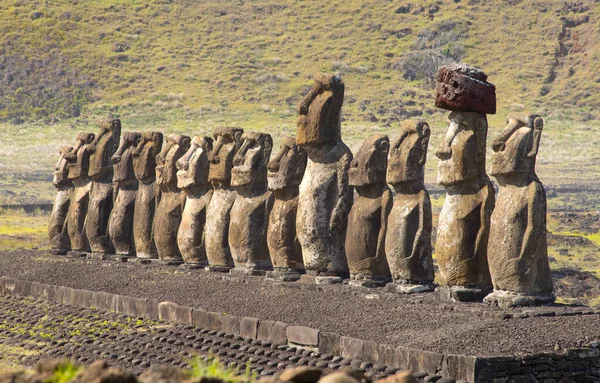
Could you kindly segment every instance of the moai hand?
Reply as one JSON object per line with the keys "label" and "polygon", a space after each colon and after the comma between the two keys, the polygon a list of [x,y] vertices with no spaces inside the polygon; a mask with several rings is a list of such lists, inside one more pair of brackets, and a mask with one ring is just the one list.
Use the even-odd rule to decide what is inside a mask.
{"label": "moai hand", "polygon": [[71,249],[71,245],[68,232],[67,221],[70,202],[73,192],[74,186],[72,181],[68,179],[68,161],[66,157],[73,149],[72,147],[62,147],[59,151],[59,159],[55,166],[53,184],[57,191],[48,229],[50,243],[51,249],[51,253],[55,255],[64,255]]}

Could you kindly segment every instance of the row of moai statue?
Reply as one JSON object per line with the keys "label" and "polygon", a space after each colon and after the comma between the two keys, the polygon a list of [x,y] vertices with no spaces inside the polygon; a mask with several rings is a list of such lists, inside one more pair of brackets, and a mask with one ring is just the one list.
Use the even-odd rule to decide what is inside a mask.
{"label": "row of moai statue", "polygon": [[[270,160],[273,141],[269,134],[243,131],[239,128],[219,128],[212,137],[171,134],[164,138],[160,132],[122,133],[119,119],[103,123],[98,134],[79,133],[74,148],[61,148],[54,183],[58,190],[49,233],[54,252],[107,253],[223,271],[269,276],[278,279],[334,283],[350,276],[350,283],[370,287],[388,284],[388,289],[404,294],[434,290],[434,265],[432,257],[432,215],[430,198],[424,184],[424,170],[431,128],[423,121],[404,121],[400,127],[400,136],[392,141],[383,133],[368,137],[354,156],[341,139],[340,113],[344,96],[344,85],[339,76],[320,74],[300,105],[296,138],[284,138],[277,156]],[[543,304],[555,301],[547,254],[545,192],[534,170],[543,122],[539,115],[509,115],[507,126],[492,143],[491,173],[500,185],[499,199],[486,172],[487,114],[496,113],[495,88],[484,73],[469,66],[441,67],[438,76],[436,106],[450,110],[448,131],[438,151],[438,183],[446,189],[446,199],[439,218],[435,250],[439,271],[439,297],[457,301],[484,301],[505,307]]]}

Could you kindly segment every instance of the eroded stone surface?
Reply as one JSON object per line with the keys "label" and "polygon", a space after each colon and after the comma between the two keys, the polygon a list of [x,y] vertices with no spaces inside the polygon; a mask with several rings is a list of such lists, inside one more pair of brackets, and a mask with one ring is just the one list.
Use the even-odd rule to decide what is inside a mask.
{"label": "eroded stone surface", "polygon": [[441,67],[438,72],[437,77],[436,98],[434,106],[452,111],[465,112],[475,112],[485,114],[495,114],[496,110],[496,103],[495,86],[487,81],[487,75],[481,70],[462,64],[453,64],[453,65]]}
{"label": "eroded stone surface", "polygon": [[48,229],[50,245],[52,250],[55,254],[66,254],[66,251],[71,250],[71,246],[68,232],[67,221],[70,202],[74,187],[73,183],[68,177],[68,166],[69,162],[65,156],[69,154],[73,149],[72,147],[62,147],[59,151],[59,159],[55,166],[53,181],[53,186],[57,189],[57,193],[55,199]]}

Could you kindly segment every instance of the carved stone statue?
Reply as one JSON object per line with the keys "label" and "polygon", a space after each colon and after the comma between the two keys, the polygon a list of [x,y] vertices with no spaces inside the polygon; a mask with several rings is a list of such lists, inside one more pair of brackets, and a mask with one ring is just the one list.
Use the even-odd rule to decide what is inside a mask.
{"label": "carved stone statue", "polygon": [[401,125],[401,135],[392,145],[389,156],[387,172],[387,183],[391,184],[396,193],[393,199],[393,205],[387,219],[387,233],[385,243],[386,256],[394,283],[389,285],[390,290],[402,293],[411,293],[433,291],[434,271],[431,240],[432,228],[432,214],[430,198],[424,184],[424,171],[430,134],[430,127],[423,121],[406,120]]}
{"label": "carved stone statue", "polygon": [[137,146],[132,153],[134,173],[138,181],[138,190],[135,201],[133,224],[133,236],[136,252],[136,256],[141,259],[157,259],[158,255],[154,241],[152,230],[155,212],[160,192],[158,187],[155,182],[156,178],[156,157],[161,151],[163,138],[163,134],[158,132],[144,132],[141,137]]}
{"label": "carved stone statue", "polygon": [[64,157],[69,154],[73,149],[72,147],[62,147],[59,151],[60,156],[55,168],[53,180],[53,184],[57,191],[48,229],[51,249],[51,254],[56,255],[65,255],[71,248],[67,225],[68,212],[71,198],[73,193],[74,186],[72,181],[68,179],[68,160]]}
{"label": "carved stone statue", "polygon": [[160,153],[156,158],[156,183],[160,189],[160,199],[155,213],[153,225],[153,235],[158,254],[159,259],[164,262],[177,264],[183,261],[181,254],[178,247],[177,236],[178,230],[182,217],[186,196],[177,186],[177,172],[176,163],[186,152],[189,148],[191,139],[187,136],[176,134],[168,135]]}
{"label": "carved stone statue", "polygon": [[237,193],[230,215],[230,221],[228,239],[232,257],[236,270],[257,275],[272,267],[267,244],[267,232],[269,213],[269,206],[272,202],[271,194],[267,188],[267,168],[273,144],[270,134],[251,132],[244,132],[241,138],[243,143],[233,159],[234,166],[231,172],[231,185]]}
{"label": "carved stone statue", "polygon": [[392,204],[392,194],[386,183],[386,173],[388,153],[390,146],[388,136],[381,134],[374,134],[366,139],[352,160],[348,174],[349,185],[353,186],[357,194],[349,214],[345,244],[345,248],[351,279],[351,284],[368,287],[375,287],[383,285],[391,279],[390,272],[385,255],[386,218]]}
{"label": "carved stone statue", "polygon": [[267,234],[267,242],[274,271],[267,274],[272,278],[290,281],[297,280],[304,271],[304,266],[302,256],[302,250],[296,234],[296,220],[298,205],[299,186],[302,180],[305,171],[307,160],[306,154],[296,143],[295,138],[289,137],[283,139],[280,150],[276,157],[268,163],[268,171],[267,175],[269,188],[272,192],[274,201],[271,209]]}
{"label": "carved stone statue", "polygon": [[210,137],[195,136],[192,140],[189,150],[177,162],[177,186],[186,194],[186,200],[181,222],[178,229],[177,240],[178,246],[185,263],[194,267],[202,267],[209,266],[205,248],[204,231],[207,215],[207,209],[213,193],[211,185],[208,180],[209,166],[209,156],[212,149],[213,141]]}
{"label": "carved stone statue", "polygon": [[87,215],[89,202],[89,196],[91,188],[91,179],[88,174],[89,170],[89,160],[90,154],[87,149],[88,145],[92,143],[95,138],[94,134],[80,132],[76,138],[76,143],[72,150],[64,156],[68,163],[68,178],[74,185],[73,193],[70,202],[68,211],[67,224],[68,233],[71,244],[71,248],[74,253],[84,253],[90,250],[85,228],[85,220]]}
{"label": "carved stone statue", "polygon": [[113,170],[113,181],[115,185],[116,198],[114,200],[114,205],[109,219],[108,230],[116,255],[125,256],[135,256],[135,246],[133,238],[133,225],[135,201],[138,190],[138,181],[135,176],[133,168],[133,160],[132,153],[135,149],[142,135],[136,132],[126,132],[121,135],[120,143],[115,154],[112,156]]}
{"label": "carved stone statue", "polygon": [[544,121],[537,115],[524,115],[510,114],[508,118],[506,127],[492,143],[491,173],[496,179],[500,187],[495,209],[491,217],[491,226],[488,247],[488,258],[494,291],[485,298],[486,302],[503,307],[524,306],[552,303],[555,299],[547,249],[546,210],[546,198],[545,191],[535,172],[535,165]]}
{"label": "carved stone statue", "polygon": [[233,159],[241,144],[242,128],[219,128],[214,133],[215,143],[210,155],[209,180],[213,186],[213,194],[207,210],[207,218],[205,228],[205,241],[206,253],[209,263],[208,270],[223,272],[230,270],[234,265],[228,241],[228,237],[230,222],[230,212],[236,197],[236,193],[231,186],[231,173],[233,166]]}
{"label": "carved stone statue", "polygon": [[[305,281],[313,279],[315,283],[341,282],[341,277],[347,276],[349,272],[344,248],[345,242],[347,217],[352,204],[352,191],[348,186],[348,170],[353,157],[351,152],[341,139],[341,126],[340,115],[344,94],[344,84],[339,76],[320,74],[316,76],[314,85],[299,105],[297,128],[297,142],[308,155],[308,164],[300,187],[297,224],[297,235],[302,248],[304,263],[308,275]],[[332,278],[315,279],[316,276]]]}
{"label": "carved stone statue", "polygon": [[438,183],[446,189],[446,198],[439,219],[435,250],[440,272],[442,286],[439,290],[440,298],[459,301],[481,300],[490,291],[491,283],[487,259],[487,248],[491,215],[494,208],[495,194],[493,186],[485,171],[486,143],[488,124],[484,112],[495,113],[495,97],[492,105],[488,99],[480,100],[480,96],[492,93],[494,86],[486,82],[487,76],[479,70],[466,66],[441,67],[438,76],[436,106],[454,110],[449,114],[450,125],[441,145],[435,154],[439,158],[438,173]]}
{"label": "carved stone statue", "polygon": [[109,254],[115,252],[109,237],[108,228],[109,219],[113,206],[113,187],[112,183],[113,175],[113,166],[111,158],[116,151],[119,145],[121,130],[121,122],[117,119],[106,120],[101,123],[99,132],[92,143],[88,145],[87,149],[90,153],[90,157],[89,174],[92,179],[92,185],[90,193],[90,200],[85,224],[86,228],[86,232],[92,253],[103,254]]}

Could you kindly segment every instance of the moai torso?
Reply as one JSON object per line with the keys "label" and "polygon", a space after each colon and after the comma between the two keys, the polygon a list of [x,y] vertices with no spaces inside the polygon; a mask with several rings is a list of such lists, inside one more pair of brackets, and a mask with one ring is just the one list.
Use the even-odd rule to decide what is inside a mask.
{"label": "moai torso", "polygon": [[233,160],[241,144],[241,137],[243,130],[239,128],[219,128],[214,132],[215,143],[210,155],[209,180],[213,186],[213,194],[207,210],[207,217],[205,229],[205,245],[209,266],[215,271],[226,271],[234,266],[229,244],[228,237],[230,222],[230,212],[236,198],[236,193],[231,186],[231,173],[233,166]]}
{"label": "moai torso", "polygon": [[316,275],[345,276],[349,273],[344,248],[348,213],[352,204],[352,192],[348,186],[348,171],[353,154],[341,140],[341,130],[340,113],[343,101],[344,85],[339,77],[322,74],[316,77],[314,85],[300,105],[297,126],[297,142],[307,154],[308,161],[304,177],[300,186],[296,230],[302,249],[304,264],[308,274]]}
{"label": "moai torso", "polygon": [[108,224],[113,205],[113,187],[112,183],[113,173],[112,161],[111,158],[116,151],[119,145],[121,130],[121,125],[120,120],[108,120],[101,123],[100,131],[96,136],[94,140],[88,147],[90,154],[89,174],[92,179],[92,185],[90,193],[90,199],[86,221],[86,232],[92,253],[112,253],[114,250],[109,237],[108,228]]}
{"label": "moai torso", "polygon": [[235,155],[231,178],[231,184],[237,193],[231,212],[228,240],[235,268],[246,270],[264,270],[272,267],[267,244],[267,231],[271,194],[267,188],[267,166],[272,148],[272,139],[269,134],[246,132],[242,136],[242,145]]}
{"label": "moai torso", "polygon": [[136,254],[137,258],[154,259],[159,258],[154,241],[152,229],[157,203],[160,193],[159,189],[155,182],[156,178],[156,156],[161,152],[163,137],[162,133],[156,132],[144,132],[141,137],[137,146],[132,153],[134,173],[138,181],[138,190],[135,201],[133,224],[133,237],[135,245]]}
{"label": "moai torso", "polygon": [[131,132],[124,132],[121,137],[119,146],[116,152],[111,158],[113,165],[113,181],[115,188],[116,196],[109,221],[109,236],[111,240],[116,254],[118,255],[131,256],[135,255],[135,246],[133,238],[133,225],[135,202],[138,189],[138,181],[135,176],[133,168],[133,160],[132,153],[138,144],[141,137],[141,133]]}
{"label": "moai torso", "polygon": [[401,123],[401,136],[391,145],[387,171],[387,182],[393,186],[396,193],[393,200],[393,205],[387,220],[387,230],[385,246],[386,256],[395,283],[429,285],[433,283],[434,275],[431,240],[432,226],[432,215],[430,198],[424,184],[424,170],[430,133],[429,126],[424,122],[408,121]]}
{"label": "moai torso", "polygon": [[176,163],[186,152],[189,148],[190,144],[190,137],[176,134],[172,134],[167,136],[161,151],[156,159],[156,182],[161,192],[160,199],[155,214],[153,224],[153,235],[159,259],[163,261],[172,261],[179,262],[183,260],[178,246],[177,235],[185,203],[185,195],[177,186],[177,172]]}
{"label": "moai torso", "polygon": [[86,235],[85,226],[85,220],[88,212],[89,198],[91,187],[91,179],[88,174],[90,153],[88,152],[87,147],[94,139],[95,135],[91,133],[78,133],[76,140],[76,144],[70,152],[64,156],[68,162],[67,178],[73,183],[74,187],[69,206],[67,222],[67,227],[72,250],[82,252],[89,251],[89,243]]}
{"label": "moai torso", "polygon": [[201,266],[208,266],[208,261],[205,248],[204,231],[207,214],[207,209],[212,196],[212,186],[208,180],[209,164],[209,156],[212,149],[213,140],[209,137],[196,136],[192,139],[190,147],[184,156],[177,161],[177,185],[186,194],[186,200],[181,222],[178,229],[177,242],[184,262]]}
{"label": "moai torso", "polygon": [[345,249],[351,278],[356,280],[371,279],[386,281],[390,279],[390,273],[385,254],[386,219],[392,202],[392,194],[385,181],[388,154],[389,150],[389,138],[385,135],[376,134],[367,138],[354,157],[351,163],[348,175],[349,185],[353,186],[356,192],[353,204],[348,217],[348,223],[345,244]]}
{"label": "moai torso", "polygon": [[51,251],[57,255],[65,255],[67,250],[71,250],[71,246],[68,232],[67,221],[68,213],[71,197],[73,193],[74,186],[72,181],[68,179],[68,160],[64,157],[69,154],[73,149],[72,147],[62,147],[59,152],[60,157],[55,167],[53,183],[57,191],[48,229]]}
{"label": "moai torso", "polygon": [[280,151],[273,160],[268,163],[268,184],[273,196],[273,205],[270,212],[267,236],[267,243],[273,267],[276,271],[287,272],[296,272],[304,270],[301,247],[296,234],[296,221],[298,205],[299,186],[302,180],[306,166],[307,158],[303,150],[296,144],[296,140],[290,137],[283,140]]}
{"label": "moai torso", "polygon": [[[491,174],[496,178],[500,186],[496,208],[492,214],[488,253],[489,265],[495,292],[491,296],[498,296],[505,293],[519,294],[534,297],[527,304],[547,303],[554,300],[552,279],[548,259],[546,229],[546,197],[544,189],[535,172],[535,163],[544,121],[537,115],[526,116],[509,115],[507,126],[493,142]],[[524,305],[523,302],[514,301],[514,305]]]}

